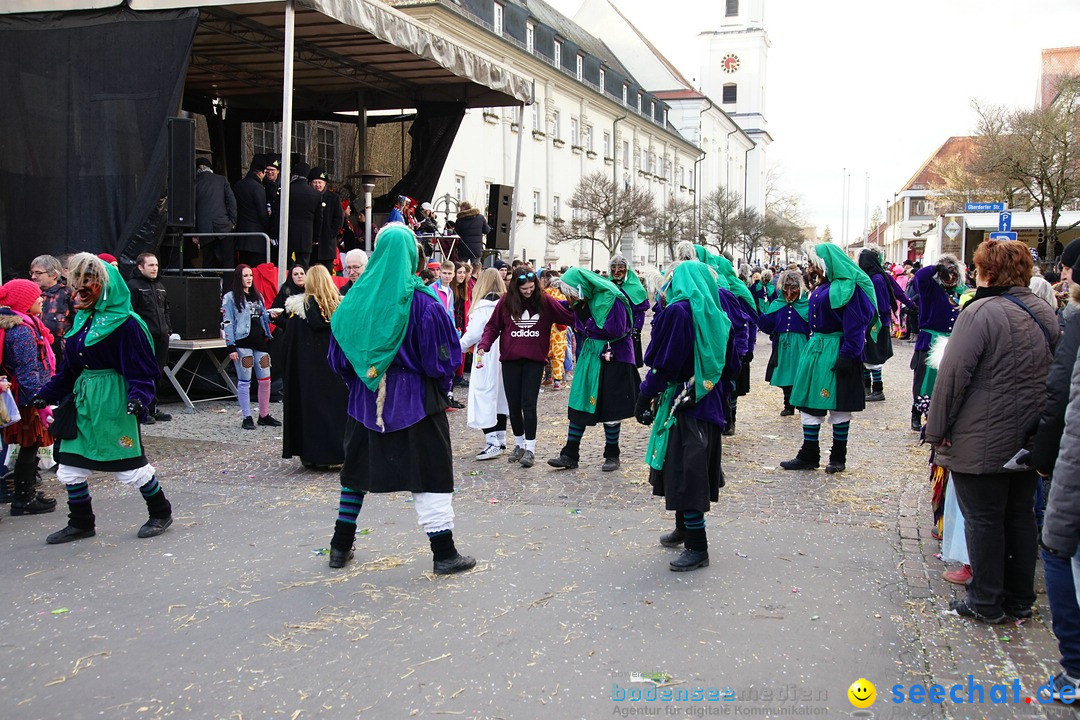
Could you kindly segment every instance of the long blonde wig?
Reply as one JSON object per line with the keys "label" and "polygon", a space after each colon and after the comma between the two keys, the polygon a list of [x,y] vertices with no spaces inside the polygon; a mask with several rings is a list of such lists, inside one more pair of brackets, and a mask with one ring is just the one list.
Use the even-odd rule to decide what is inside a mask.
{"label": "long blonde wig", "polygon": [[313,296],[328,321],[340,303],[342,298],[327,269],[319,264],[314,264],[308,269],[304,287],[305,298]]}

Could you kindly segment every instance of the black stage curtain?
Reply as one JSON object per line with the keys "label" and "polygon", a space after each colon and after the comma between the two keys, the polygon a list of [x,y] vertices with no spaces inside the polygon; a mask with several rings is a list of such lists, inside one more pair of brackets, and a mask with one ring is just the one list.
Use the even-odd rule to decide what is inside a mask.
{"label": "black stage curtain", "polygon": [[155,247],[165,226],[156,218],[167,174],[167,118],[178,111],[198,18],[198,10],[135,12],[122,7],[117,10],[0,16],[0,251],[5,276],[25,276],[35,255],[83,251],[108,252],[132,262],[137,252]]}
{"label": "black stage curtain", "polygon": [[465,114],[464,104],[422,103],[417,106],[416,116],[409,133],[412,139],[408,170],[401,179],[389,192],[373,201],[373,206],[376,212],[388,212],[399,195],[406,195],[422,202],[431,200],[447,158]]}

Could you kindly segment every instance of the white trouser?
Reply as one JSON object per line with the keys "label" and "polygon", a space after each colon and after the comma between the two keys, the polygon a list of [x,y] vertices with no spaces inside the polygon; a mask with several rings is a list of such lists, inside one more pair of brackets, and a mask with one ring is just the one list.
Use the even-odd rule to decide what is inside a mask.
{"label": "white trouser", "polygon": [[[142,488],[154,478],[156,471],[154,466],[148,463],[138,469],[115,472],[115,477],[123,484]],[[57,479],[66,485],[75,485],[84,481],[95,471],[88,469],[60,464],[56,471]]]}
{"label": "white trouser", "polygon": [[414,505],[418,518],[418,523],[426,533],[433,533],[453,529],[455,516],[452,506],[452,493],[413,493]]}
{"label": "white trouser", "polygon": [[[834,425],[850,421],[852,418],[852,412],[828,410],[828,419],[830,424]],[[803,425],[822,425],[826,417],[811,415],[805,412],[800,412],[801,416],[801,421]]]}
{"label": "white trouser", "polygon": [[868,370],[880,370],[883,368],[884,364],[864,364],[864,367]]}

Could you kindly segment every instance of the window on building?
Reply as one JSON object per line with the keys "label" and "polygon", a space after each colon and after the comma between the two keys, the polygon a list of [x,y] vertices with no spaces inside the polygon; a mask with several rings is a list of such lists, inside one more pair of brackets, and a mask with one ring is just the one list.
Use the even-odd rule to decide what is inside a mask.
{"label": "window on building", "polygon": [[561,68],[562,64],[562,42],[558,40],[554,40],[554,62],[556,66]]}
{"label": "window on building", "polygon": [[640,153],[639,164],[639,169],[643,171],[648,171],[648,152],[646,148],[642,148]]}
{"label": "window on building", "polygon": [[605,158],[612,157],[611,148],[611,133],[606,131],[603,134],[603,152]]}
{"label": "window on building", "polygon": [[533,216],[541,214],[541,195],[540,191],[533,191]]}
{"label": "window on building", "polygon": [[726,0],[726,17],[734,17],[738,16],[739,12],[739,0]]}
{"label": "window on building", "polygon": [[503,19],[504,7],[499,3],[494,3],[493,25],[495,34],[499,35],[503,35]]}
{"label": "window on building", "polygon": [[553,112],[550,133],[554,139],[561,139],[561,117],[560,112],[557,110]]}
{"label": "window on building", "polygon": [[576,57],[576,77],[579,82],[583,79],[583,56],[579,54]]}
{"label": "window on building", "polygon": [[528,21],[526,27],[526,50],[531,53],[535,50],[535,25],[532,21]]}
{"label": "window on building", "polygon": [[648,171],[651,173],[656,174],[657,172],[656,155],[653,153],[649,153],[648,160],[649,160]]}
{"label": "window on building", "polygon": [[628,102],[628,86],[624,83],[622,87],[622,103],[625,107]]}
{"label": "window on building", "polygon": [[302,122],[294,122],[291,144],[291,152],[299,154],[306,158],[308,156],[309,136],[309,128],[307,124]]}
{"label": "window on building", "polygon": [[511,109],[511,121],[520,127],[522,120],[522,106],[513,106]]}
{"label": "window on building", "polygon": [[455,175],[454,184],[456,198],[460,203],[465,197],[465,175]]}
{"label": "window on building", "polygon": [[336,128],[320,126],[316,128],[316,160],[317,166],[322,167],[331,178],[336,177],[338,148],[337,143],[337,132]]}
{"label": "window on building", "polygon": [[737,85],[733,83],[723,84],[722,93],[722,103],[727,104],[732,104],[737,102]]}
{"label": "window on building", "polygon": [[656,106],[655,101],[651,101],[650,104],[650,109],[649,114],[650,118],[651,118],[655,119],[656,113],[655,114]]}
{"label": "window on building", "polygon": [[637,95],[637,111],[639,114],[642,112],[643,102],[643,93],[639,92]]}
{"label": "window on building", "polygon": [[276,153],[280,148],[277,132],[278,123],[263,122],[265,123],[251,123],[253,142],[253,151],[255,154]]}
{"label": "window on building", "polygon": [[552,218],[557,220],[557,219],[561,218],[561,200],[558,195],[554,195],[552,199],[553,204],[552,207]]}
{"label": "window on building", "polygon": [[669,110],[665,107],[662,114],[662,122],[664,126],[667,126],[668,122],[668,114]]}
{"label": "window on building", "polygon": [[541,104],[535,101],[532,106],[532,116],[533,129],[543,131],[542,112]]}
{"label": "window on building", "polygon": [[572,146],[580,146],[579,127],[579,120],[575,117],[571,117],[570,122],[570,142]]}
{"label": "window on building", "polygon": [[583,144],[587,151],[594,152],[593,132],[593,128],[590,124],[584,127],[584,140]]}
{"label": "window on building", "polygon": [[629,141],[623,141],[622,163],[625,169],[630,166],[630,145]]}
{"label": "window on building", "polygon": [[686,168],[683,166],[679,166],[678,170],[679,174],[679,179],[680,185],[685,186],[686,184]]}
{"label": "window on building", "polygon": [[606,85],[605,83],[606,79],[606,73],[604,68],[599,68],[599,84],[601,91],[606,91]]}

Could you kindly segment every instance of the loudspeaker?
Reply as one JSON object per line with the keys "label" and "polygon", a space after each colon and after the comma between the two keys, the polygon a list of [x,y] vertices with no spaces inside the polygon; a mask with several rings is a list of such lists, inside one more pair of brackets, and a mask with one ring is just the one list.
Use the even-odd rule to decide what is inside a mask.
{"label": "loudspeaker", "polygon": [[490,189],[488,209],[488,223],[491,229],[487,239],[487,249],[509,250],[510,232],[513,220],[513,194],[514,190],[512,186],[493,184]]}
{"label": "loudspeaker", "polygon": [[183,340],[221,338],[221,279],[216,277],[162,276],[160,278],[168,296],[173,332],[179,334]]}
{"label": "loudspeaker", "polygon": [[167,196],[167,224],[178,227],[195,227],[195,167],[195,120],[182,118],[168,118],[168,173]]}

